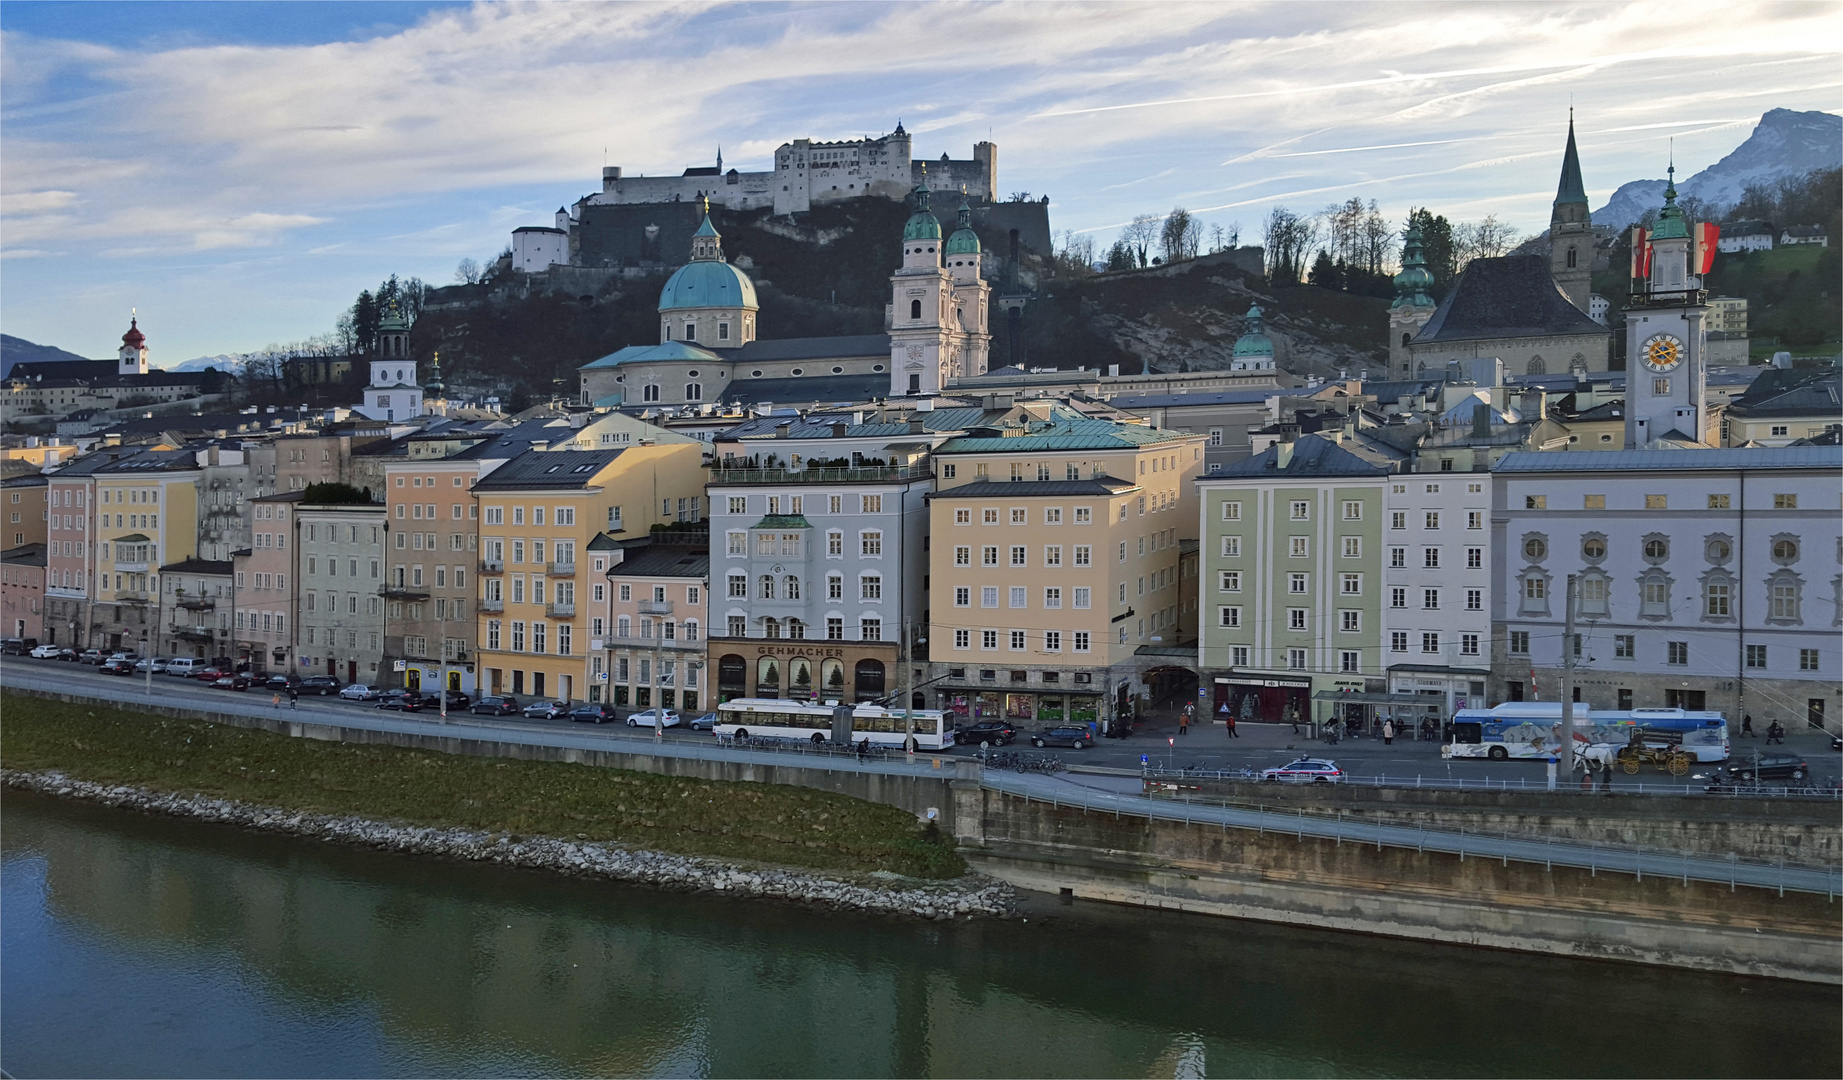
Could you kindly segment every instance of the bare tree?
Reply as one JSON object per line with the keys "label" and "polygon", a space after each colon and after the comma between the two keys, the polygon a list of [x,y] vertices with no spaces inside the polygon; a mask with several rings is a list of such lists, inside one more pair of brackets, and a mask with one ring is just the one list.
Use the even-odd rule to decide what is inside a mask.
{"label": "bare tree", "polygon": [[1144,267],[1150,264],[1150,254],[1152,245],[1157,241],[1161,225],[1161,219],[1154,215],[1143,214],[1135,216],[1131,223],[1123,228],[1119,237],[1133,254],[1137,267]]}
{"label": "bare tree", "polygon": [[1299,216],[1283,206],[1275,206],[1265,221],[1265,242],[1269,279],[1276,284],[1295,284],[1302,280],[1307,259],[1313,254],[1320,233],[1316,218]]}
{"label": "bare tree", "polygon": [[1515,244],[1519,234],[1514,228],[1491,215],[1479,222],[1462,223],[1453,229],[1453,241],[1455,272],[1461,270],[1474,259],[1501,256]]}
{"label": "bare tree", "polygon": [[1373,274],[1385,274],[1391,264],[1394,250],[1395,232],[1380,212],[1378,204],[1372,199],[1363,220],[1361,240],[1364,269]]}
{"label": "bare tree", "polygon": [[1160,225],[1159,240],[1166,264],[1193,258],[1197,255],[1201,240],[1201,225],[1182,206],[1173,208]]}
{"label": "bare tree", "polygon": [[481,279],[482,272],[478,263],[470,257],[464,259],[458,264],[455,275],[457,283],[464,284],[477,284]]}

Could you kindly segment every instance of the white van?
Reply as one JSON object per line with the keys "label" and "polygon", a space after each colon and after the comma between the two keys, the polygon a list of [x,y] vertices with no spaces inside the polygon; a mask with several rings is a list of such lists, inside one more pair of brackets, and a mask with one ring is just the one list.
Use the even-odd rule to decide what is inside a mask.
{"label": "white van", "polygon": [[208,665],[204,660],[187,657],[169,659],[165,662],[164,673],[170,676],[182,678],[191,678],[197,671]]}

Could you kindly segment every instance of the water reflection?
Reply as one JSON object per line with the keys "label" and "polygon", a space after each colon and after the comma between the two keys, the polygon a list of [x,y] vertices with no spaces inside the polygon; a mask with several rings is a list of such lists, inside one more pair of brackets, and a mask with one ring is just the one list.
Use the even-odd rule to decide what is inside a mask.
{"label": "water reflection", "polygon": [[1385,1074],[1480,1075],[1833,1075],[1840,1049],[1837,990],[1559,961],[1105,908],[1051,906],[1027,924],[916,924],[713,898],[664,894],[527,873],[361,852],[6,794],[0,1031],[8,1073],[36,1075],[947,1075],[1146,1076]]}

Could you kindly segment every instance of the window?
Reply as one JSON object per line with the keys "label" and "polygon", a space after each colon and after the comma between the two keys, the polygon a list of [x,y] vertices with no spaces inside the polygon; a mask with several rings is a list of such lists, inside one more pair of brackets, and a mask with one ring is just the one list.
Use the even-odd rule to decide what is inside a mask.
{"label": "window", "polygon": [[965,629],[956,629],[954,632],[954,648],[959,649],[966,649],[970,648],[970,631]]}
{"label": "window", "polygon": [[1749,669],[1767,669],[1767,646],[1750,644],[1745,646],[1745,667]]}
{"label": "window", "polygon": [[1290,505],[1290,520],[1300,521],[1309,520],[1310,503],[1306,501],[1292,501]]}
{"label": "window", "polygon": [[1468,589],[1466,592],[1466,610],[1471,611],[1482,611],[1483,589]]}
{"label": "window", "polygon": [[827,599],[835,601],[843,601],[843,576],[837,573],[832,573],[827,575]]}
{"label": "window", "polygon": [[1062,634],[1058,631],[1046,631],[1045,636],[1045,647],[1046,651],[1055,652],[1061,651],[1062,645]]}
{"label": "window", "polygon": [[1091,508],[1087,507],[1076,507],[1074,513],[1074,520],[1075,524],[1090,524],[1092,520]]}
{"label": "window", "polygon": [[865,618],[860,621],[860,640],[867,641],[881,641],[881,619]]}
{"label": "window", "polygon": [[1357,501],[1346,501],[1342,503],[1344,521],[1362,521],[1362,503]]}
{"label": "window", "polygon": [[1393,511],[1391,515],[1391,529],[1398,530],[1402,530],[1406,528],[1406,523],[1407,513],[1404,511]]}
{"label": "window", "polygon": [[998,565],[998,554],[999,548],[995,545],[990,545],[982,547],[982,555],[981,566],[994,567]]}
{"label": "window", "polygon": [[1440,652],[1440,636],[1438,632],[1423,632],[1421,636],[1421,653],[1426,654],[1434,654]]}
{"label": "window", "polygon": [[1705,617],[1716,618],[1728,618],[1731,613],[1731,585],[1725,582],[1711,582],[1705,586]]}
{"label": "window", "polygon": [[1771,547],[1771,555],[1774,560],[1781,563],[1790,563],[1798,560],[1798,543],[1794,540],[1782,538],[1774,541]]}
{"label": "window", "polygon": [[1605,494],[1587,494],[1583,496],[1583,509],[1594,510],[1602,510],[1606,509]]}
{"label": "window", "polygon": [[959,545],[953,549],[953,566],[971,566],[971,547],[967,545]]}
{"label": "window", "polygon": [[1044,548],[1044,566],[1049,567],[1062,567],[1062,549],[1060,545],[1049,545]]}
{"label": "window", "polygon": [[1361,611],[1346,609],[1340,611],[1340,632],[1361,632]]}
{"label": "window", "polygon": [[1819,663],[1819,650],[1802,648],[1799,651],[1799,670],[1804,671],[1815,671],[1820,670]]}
{"label": "window", "polygon": [[1361,652],[1352,650],[1348,650],[1339,652],[1340,662],[1340,672],[1355,673],[1360,670],[1360,662]]}
{"label": "window", "polygon": [[877,530],[872,530],[861,533],[861,555],[869,557],[880,556],[882,552],[882,532]]}
{"label": "window", "polygon": [[1525,497],[1525,508],[1532,510],[1546,509],[1546,495],[1530,495]]}
{"label": "window", "polygon": [[1655,617],[1667,617],[1670,613],[1670,581],[1663,573],[1653,572],[1643,578],[1641,584],[1641,615]]}
{"label": "window", "polygon": [[843,532],[839,530],[832,530],[827,532],[827,557],[843,557]]}
{"label": "window", "polygon": [[1075,545],[1073,552],[1073,564],[1078,567],[1087,567],[1092,565],[1092,548],[1087,545]]}
{"label": "window", "polygon": [[1773,578],[1769,587],[1769,618],[1773,620],[1790,621],[1794,622],[1799,620],[1799,591],[1796,579],[1786,576]]}
{"label": "window", "polygon": [[1773,496],[1774,509],[1782,510],[1797,509],[1798,505],[1798,496],[1794,493],[1780,493]]}
{"label": "window", "polygon": [[1425,529],[1430,530],[1437,530],[1440,526],[1440,515],[1438,511],[1427,511],[1425,514]]}
{"label": "window", "polygon": [[971,607],[971,591],[969,587],[955,587],[953,594],[953,602],[955,607]]}
{"label": "window", "polygon": [[1287,665],[1289,669],[1298,670],[1305,670],[1308,665],[1308,650],[1299,648],[1287,649]]}
{"label": "window", "polygon": [[1483,549],[1475,547],[1467,548],[1467,569],[1483,569]]}
{"label": "window", "polygon": [[1075,587],[1072,591],[1073,608],[1086,610],[1091,608],[1091,589],[1087,587]]}
{"label": "window", "polygon": [[1044,516],[1045,524],[1050,525],[1060,525],[1062,522],[1062,509],[1058,507],[1053,507],[1044,509]]}
{"label": "window", "polygon": [[1302,608],[1290,608],[1288,612],[1288,630],[1303,631],[1307,629],[1307,610]]}
{"label": "window", "polygon": [[844,639],[843,618],[834,616],[826,618],[826,639],[836,641]]}
{"label": "window", "polygon": [[1362,594],[1362,575],[1358,573],[1342,573],[1340,577],[1340,591],[1342,595],[1353,596]]}
{"label": "window", "polygon": [[1712,494],[1707,496],[1707,509],[1731,509],[1730,496],[1726,494]]}
{"label": "window", "polygon": [[1090,633],[1086,631],[1078,631],[1073,633],[1073,647],[1075,652],[1089,652],[1091,648],[1091,642]]}
{"label": "window", "polygon": [[1244,646],[1239,646],[1231,648],[1231,665],[1238,667],[1245,667],[1249,664],[1251,651],[1250,647]]}
{"label": "window", "polygon": [[1511,631],[1509,635],[1508,652],[1514,655],[1528,655],[1530,651],[1530,633],[1526,631]]}
{"label": "window", "polygon": [[1027,597],[1028,591],[1026,587],[1018,586],[1011,586],[1008,591],[1008,607],[1015,609],[1027,608]]}
{"label": "window", "polygon": [[866,494],[861,497],[861,512],[867,514],[882,513],[882,494]]}
{"label": "window", "polygon": [[880,575],[871,574],[864,576],[861,580],[861,599],[866,600],[880,600],[882,596],[881,586],[882,580]]}
{"label": "window", "polygon": [[1479,511],[1468,511],[1467,516],[1467,530],[1481,530],[1483,527],[1483,512]]}
{"label": "window", "polygon": [[995,586],[986,586],[981,588],[981,608],[998,608],[999,589]]}
{"label": "window", "polygon": [[1523,544],[1523,550],[1525,557],[1531,561],[1540,561],[1546,557],[1547,549],[1546,541],[1538,537],[1528,537]]}
{"label": "window", "polygon": [[981,649],[993,650],[998,648],[998,632],[995,630],[983,630],[981,633]]}
{"label": "window", "polygon": [[1309,537],[1290,537],[1290,556],[1296,558],[1309,557]]}
{"label": "window", "polygon": [[1460,655],[1471,656],[1480,655],[1480,635],[1473,633],[1460,634]]}
{"label": "window", "polygon": [[1423,590],[1423,607],[1427,610],[1437,610],[1439,607],[1440,593],[1437,588],[1427,588]]}
{"label": "window", "polygon": [[971,509],[961,508],[954,511],[954,525],[970,525],[971,521]]}
{"label": "window", "polygon": [[1636,653],[1635,644],[1635,635],[1623,634],[1614,636],[1614,659],[1633,659]]}
{"label": "window", "polygon": [[1409,634],[1405,631],[1392,631],[1390,637],[1390,652],[1407,653],[1409,646]]}
{"label": "window", "polygon": [[1668,558],[1669,548],[1668,543],[1665,539],[1655,537],[1646,539],[1642,548],[1644,557],[1649,561],[1660,562]]}
{"label": "window", "polygon": [[1023,545],[1013,545],[1010,549],[1010,567],[1023,567],[1027,565],[1027,547]]}
{"label": "window", "polygon": [[1672,666],[1687,666],[1689,662],[1689,647],[1687,642],[1671,641],[1667,643],[1667,663]]}
{"label": "window", "polygon": [[1023,508],[1011,508],[1009,516],[1009,522],[1013,525],[1023,525],[1027,524],[1027,509]]}
{"label": "window", "polygon": [[1400,609],[1406,608],[1407,589],[1404,587],[1391,587],[1390,592],[1390,607]]}
{"label": "window", "polygon": [[1241,521],[1242,502],[1223,502],[1221,518],[1225,521]]}
{"label": "window", "polygon": [[1649,510],[1662,510],[1667,509],[1667,496],[1662,494],[1648,494],[1644,496],[1645,508]]}
{"label": "window", "polygon": [[1309,586],[1309,574],[1302,572],[1296,572],[1288,574],[1288,594],[1304,594],[1308,592]]}
{"label": "window", "polygon": [[1390,564],[1391,568],[1406,568],[1406,547],[1395,547],[1390,549]]}
{"label": "window", "polygon": [[1060,609],[1062,605],[1062,589],[1058,587],[1045,587],[1044,592],[1044,608],[1049,609]]}
{"label": "window", "polygon": [[[747,599],[747,580],[746,576],[739,574],[728,576],[728,598]],[[624,592],[627,586],[622,586]]]}
{"label": "window", "polygon": [[1343,558],[1361,558],[1361,537],[1344,537],[1342,542]]}
{"label": "window", "polygon": [[1236,558],[1240,557],[1240,536],[1224,536],[1221,541],[1221,553],[1223,557]]}
{"label": "window", "polygon": [[1224,606],[1219,608],[1219,626],[1225,628],[1239,628],[1242,624],[1242,608],[1238,606]]}
{"label": "window", "polygon": [[982,508],[982,524],[987,525],[997,525],[999,520],[997,508]]}

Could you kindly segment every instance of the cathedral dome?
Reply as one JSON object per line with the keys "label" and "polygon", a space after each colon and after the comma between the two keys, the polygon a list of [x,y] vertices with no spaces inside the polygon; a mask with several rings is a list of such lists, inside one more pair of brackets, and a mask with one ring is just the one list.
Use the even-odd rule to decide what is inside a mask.
{"label": "cathedral dome", "polygon": [[1233,356],[1239,359],[1262,358],[1271,358],[1275,355],[1272,340],[1262,332],[1262,310],[1256,305],[1250,308],[1247,314],[1247,332],[1236,341],[1233,350]]}
{"label": "cathedral dome", "polygon": [[980,253],[981,245],[978,237],[971,227],[971,209],[963,192],[958,214],[957,228],[948,239],[944,249],[945,255],[975,255]]}
{"label": "cathedral dome", "polygon": [[715,261],[694,261],[683,266],[670,277],[662,290],[658,311],[699,308],[740,308],[754,310],[759,308],[754,285],[747,275],[727,262]]}
{"label": "cathedral dome", "polygon": [[929,209],[931,192],[924,178],[920,185],[915,189],[916,209],[905,225],[903,236],[904,241],[933,239],[938,241],[942,234],[940,222]]}

